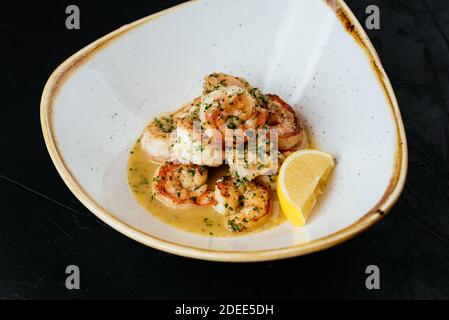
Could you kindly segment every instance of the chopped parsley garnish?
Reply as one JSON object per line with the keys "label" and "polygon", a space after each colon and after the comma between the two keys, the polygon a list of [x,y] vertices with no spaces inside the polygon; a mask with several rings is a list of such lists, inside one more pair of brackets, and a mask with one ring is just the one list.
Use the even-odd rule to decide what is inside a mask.
{"label": "chopped parsley garnish", "polygon": [[241,226],[235,223],[235,219],[228,220],[228,223],[227,223],[230,230],[236,232],[241,231]]}
{"label": "chopped parsley garnish", "polygon": [[174,122],[172,116],[162,116],[164,117],[156,118],[153,120],[153,124],[157,126],[161,131],[165,133],[169,133],[173,131],[174,127],[175,129]]}
{"label": "chopped parsley garnish", "polygon": [[245,198],[243,195],[240,195],[239,198],[239,204],[240,206],[244,206],[244,202]]}
{"label": "chopped parsley garnish", "polygon": [[252,97],[257,100],[260,105],[265,106],[268,102],[268,98],[257,88],[251,88],[249,92]]}

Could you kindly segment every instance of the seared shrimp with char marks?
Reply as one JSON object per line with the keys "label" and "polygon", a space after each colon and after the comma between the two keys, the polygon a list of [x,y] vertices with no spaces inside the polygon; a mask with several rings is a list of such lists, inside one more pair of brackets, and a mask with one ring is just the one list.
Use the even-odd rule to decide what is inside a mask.
{"label": "seared shrimp with char marks", "polygon": [[194,206],[203,206],[215,204],[213,197],[213,192],[207,190],[207,178],[208,172],[206,167],[189,164],[181,164],[168,161],[162,164],[158,169],[153,180],[153,188],[156,198],[168,206],[174,208],[186,208]]}
{"label": "seared shrimp with char marks", "polygon": [[224,134],[226,129],[242,129],[242,130],[262,128],[266,123],[268,113],[266,109],[258,106],[255,98],[246,90],[237,86],[230,86],[218,89],[203,96],[200,106],[199,116],[205,128],[210,128],[217,129]]}
{"label": "seared shrimp with char marks", "polygon": [[225,216],[227,227],[230,231],[237,232],[247,229],[249,226],[270,213],[271,204],[270,199],[270,191],[268,187],[258,183],[234,179],[230,176],[224,176],[216,182],[214,195],[215,201],[214,209]]}
{"label": "seared shrimp with char marks", "polygon": [[301,122],[290,105],[288,104],[276,95],[267,94],[268,102],[266,107],[268,111],[268,126],[272,129],[276,129],[278,132],[278,146],[280,150],[287,150],[292,148],[296,145],[301,144],[307,140],[304,128]]}
{"label": "seared shrimp with char marks", "polygon": [[270,155],[267,151],[263,153],[263,158],[260,157],[260,153],[256,151],[246,150],[236,150],[232,153],[228,153],[225,155],[226,163],[228,164],[231,175],[237,179],[244,179],[250,181],[260,176],[264,176],[274,174],[278,171],[278,153]]}

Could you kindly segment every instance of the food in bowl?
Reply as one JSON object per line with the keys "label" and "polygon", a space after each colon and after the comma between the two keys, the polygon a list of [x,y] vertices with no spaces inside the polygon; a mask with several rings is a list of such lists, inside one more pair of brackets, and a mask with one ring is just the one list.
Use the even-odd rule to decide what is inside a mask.
{"label": "food in bowl", "polygon": [[[313,177],[307,173],[302,173],[302,184],[289,183],[284,173],[282,180],[277,182],[280,166],[289,157],[297,157],[297,151],[307,149],[309,144],[304,124],[291,106],[275,94],[264,94],[257,88],[251,86],[246,79],[223,73],[214,73],[205,77],[202,94],[176,111],[162,115],[151,120],[132,149],[128,167],[128,181],[133,193],[141,204],[160,219],[184,230],[212,236],[224,236],[237,235],[268,229],[284,222],[286,217],[296,225],[304,224],[314,205],[319,185],[326,179],[333,167],[332,161],[324,171],[319,166],[302,166],[312,172]],[[298,193],[298,186],[310,191],[301,193],[299,201],[295,197]],[[291,168],[283,171],[290,175],[294,174]],[[282,201],[279,206],[278,193]]]}

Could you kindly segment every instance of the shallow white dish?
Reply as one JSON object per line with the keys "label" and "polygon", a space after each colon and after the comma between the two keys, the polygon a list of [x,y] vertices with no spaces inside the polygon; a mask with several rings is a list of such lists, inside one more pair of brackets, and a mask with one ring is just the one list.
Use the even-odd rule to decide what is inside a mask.
{"label": "shallow white dish", "polygon": [[[402,191],[407,169],[407,146],[402,122],[393,90],[376,54],[364,31],[346,5],[341,0],[313,1],[286,0],[280,1],[258,0],[233,1],[225,0],[201,0],[186,3],[129,24],[94,42],[65,61],[51,76],[44,90],[41,103],[41,121],[46,144],[57,169],[68,186],[81,202],[102,220],[129,237],[152,247],[176,254],[203,259],[225,261],[255,261],[276,259],[300,255],[333,246],[359,233],[380,219],[393,205]],[[137,203],[127,185],[126,168],[130,148],[149,119],[155,115],[177,108],[200,93],[202,76],[215,71],[226,72],[247,78],[250,83],[261,88],[263,92],[278,94],[293,106],[306,120],[318,148],[336,156],[337,164],[327,189],[306,226],[297,229],[288,223],[270,230],[242,237],[220,238],[201,236],[179,230],[156,219]]]}

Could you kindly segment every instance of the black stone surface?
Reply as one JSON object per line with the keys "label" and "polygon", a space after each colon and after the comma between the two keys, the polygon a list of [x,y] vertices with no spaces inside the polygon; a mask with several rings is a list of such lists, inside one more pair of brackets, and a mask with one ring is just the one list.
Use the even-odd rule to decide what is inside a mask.
{"label": "black stone surface", "polygon": [[[104,224],[79,203],[67,188],[53,166],[42,138],[39,116],[39,104],[43,87],[52,70],[74,52],[101,36],[125,24],[179,2],[166,0],[125,2],[97,1],[73,1],[81,8],[81,30],[69,32],[64,26],[66,1],[44,4],[40,1],[3,1],[0,5],[0,137],[2,142],[0,156],[0,298],[8,299],[57,298],[146,298],[154,299],[197,298],[280,298],[298,299],[329,298],[358,299],[449,299],[449,2],[436,0],[390,0],[369,2],[379,6],[381,14],[381,29],[368,31],[394,87],[405,123],[409,149],[409,176],[403,195],[389,215],[367,232],[339,246],[310,255],[282,261],[246,264],[229,264],[198,261],[171,255],[146,247],[127,238]],[[368,291],[365,287],[365,267],[370,264],[378,265],[381,272],[381,290]],[[69,291],[65,287],[65,266],[75,264],[81,268],[81,289]],[[361,21],[365,21],[367,1],[349,0],[348,4]]]}

